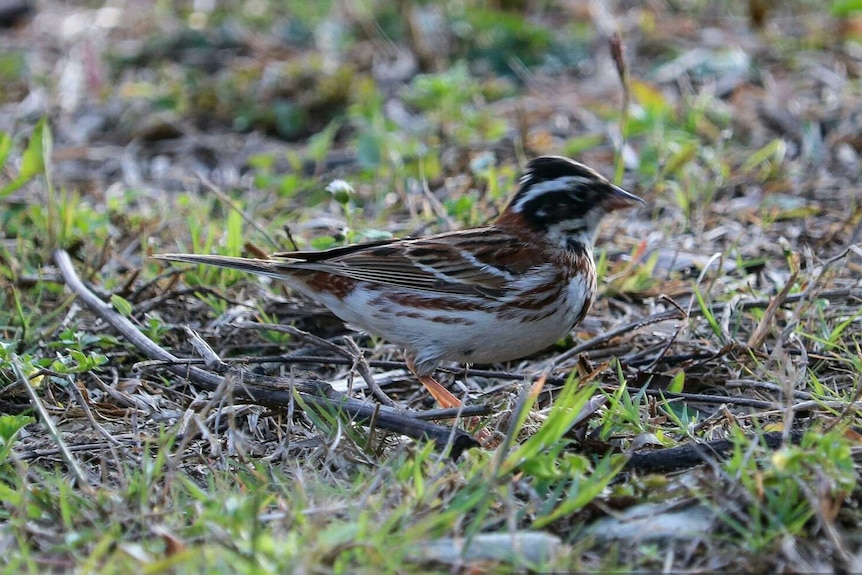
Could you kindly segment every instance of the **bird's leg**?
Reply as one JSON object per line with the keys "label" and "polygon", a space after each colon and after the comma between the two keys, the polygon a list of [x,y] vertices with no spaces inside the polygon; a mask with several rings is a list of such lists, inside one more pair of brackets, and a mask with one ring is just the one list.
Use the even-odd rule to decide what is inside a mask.
{"label": "bird's leg", "polygon": [[[405,361],[408,368],[417,378],[435,399],[440,407],[447,408],[457,408],[461,406],[461,401],[450,392],[430,375],[419,375],[416,370],[415,363],[412,357],[405,356]],[[490,436],[489,432],[485,429],[480,429],[475,436],[479,443],[487,447]],[[468,425],[475,427],[479,425],[479,420],[476,416],[468,420]]]}
{"label": "bird's leg", "polygon": [[413,357],[406,356],[405,361],[408,368],[417,378],[435,399],[440,407],[445,408],[456,408],[461,406],[461,401],[450,392],[430,375],[421,375],[417,373]]}

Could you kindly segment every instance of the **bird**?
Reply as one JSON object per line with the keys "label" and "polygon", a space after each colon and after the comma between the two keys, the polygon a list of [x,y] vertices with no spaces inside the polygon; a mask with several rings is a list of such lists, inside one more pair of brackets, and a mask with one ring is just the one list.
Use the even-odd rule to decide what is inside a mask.
{"label": "bird", "polygon": [[593,253],[598,227],[603,217],[611,211],[645,204],[643,200],[617,186],[586,165],[561,156],[539,156],[526,163],[515,192],[498,217],[486,225],[416,238],[389,239],[314,251],[278,252],[262,259],[181,253],[166,253],[153,256],[158,259],[228,268],[270,277],[286,282],[293,290],[325,306],[347,324],[369,334],[377,335],[403,349],[406,365],[442,407],[458,407],[462,403],[432,376],[440,363],[487,364],[516,360],[543,350],[566,336],[586,315],[597,295],[597,274]]}

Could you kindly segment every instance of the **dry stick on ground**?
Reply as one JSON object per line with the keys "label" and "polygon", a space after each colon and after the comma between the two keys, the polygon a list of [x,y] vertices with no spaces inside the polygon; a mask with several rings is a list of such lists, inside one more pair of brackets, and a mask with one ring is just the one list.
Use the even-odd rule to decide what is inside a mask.
{"label": "dry stick on ground", "polygon": [[[714,459],[722,459],[731,453],[735,445],[733,441],[726,439],[700,443],[696,442],[680,446],[652,452],[638,453],[632,453],[624,469],[630,471],[646,474],[655,473],[667,473],[690,468],[710,461]],[[760,438],[765,445],[771,449],[777,449],[784,444],[783,432],[766,432]],[[790,433],[789,442],[798,443],[802,437],[804,430],[794,430]]]}
{"label": "dry stick on ground", "polygon": [[[272,363],[280,362],[289,363],[302,363],[352,365],[350,361],[340,358],[308,356],[308,360],[286,356],[270,356],[266,358],[246,357],[221,360],[220,364],[215,366],[215,371],[236,373],[235,364]],[[412,419],[429,421],[447,419],[454,419],[462,417],[488,415],[493,411],[490,406],[478,405],[463,405],[458,408],[439,408],[407,412]],[[267,376],[248,372],[242,372],[243,379],[265,389],[283,391],[290,390],[290,382],[283,378]],[[202,359],[175,359],[173,360],[153,360],[141,361],[134,364],[133,370],[138,372],[155,369],[160,369],[170,365],[179,365],[184,367],[199,365],[206,365],[206,361]],[[396,367],[405,367],[397,362],[374,362],[378,363],[392,363]],[[509,379],[523,379],[520,375]],[[327,396],[338,392],[328,391]],[[325,382],[315,382],[315,385],[322,383],[328,386]]]}
{"label": "dry stick on ground", "polygon": [[[466,449],[478,446],[478,442],[462,429],[455,430],[420,420],[406,413],[356,400],[337,393],[325,382],[297,383],[293,386],[304,402],[315,407],[343,411],[360,423],[366,423],[374,417],[378,427],[399,433],[417,439],[430,439],[442,450],[451,444],[452,457],[457,457]],[[68,253],[58,249],[54,254],[54,260],[64,278],[66,285],[73,291],[89,310],[118,331],[143,354],[152,359],[171,362],[166,368],[174,374],[187,378],[204,389],[215,391],[223,382],[223,377],[196,367],[181,364],[181,360],[156,344],[142,333],[127,319],[117,313],[83,284],[75,271]],[[286,409],[292,396],[291,390],[276,389],[246,384],[235,389],[237,396],[278,409]]]}
{"label": "dry stick on ground", "polygon": [[[63,454],[63,450],[56,448],[37,448],[15,451],[15,455],[22,460],[32,460],[44,457],[52,457]],[[99,452],[112,449],[112,444],[107,442],[93,442],[65,446],[68,453],[88,452]],[[131,440],[119,440],[120,446],[124,447],[133,448],[139,446],[138,442]],[[131,452],[131,449],[126,450]]]}
{"label": "dry stick on ground", "polygon": [[275,324],[266,324],[250,322],[235,322],[231,324],[238,328],[278,331],[296,336],[302,340],[333,352],[351,361],[366,383],[374,396],[382,403],[391,407],[397,407],[396,403],[384,393],[371,374],[368,364],[357,347],[351,352],[329,341],[289,325]]}

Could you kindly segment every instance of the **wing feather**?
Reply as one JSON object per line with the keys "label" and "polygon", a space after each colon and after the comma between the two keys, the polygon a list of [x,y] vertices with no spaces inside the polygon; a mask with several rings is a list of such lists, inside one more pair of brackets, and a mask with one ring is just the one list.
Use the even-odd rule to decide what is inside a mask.
{"label": "wing feather", "polygon": [[392,240],[319,252],[287,252],[274,255],[275,265],[288,271],[298,269],[330,273],[362,281],[442,294],[477,295],[505,298],[519,279],[532,268],[541,264],[531,249],[505,232],[492,228],[465,232],[454,232],[423,239]]}

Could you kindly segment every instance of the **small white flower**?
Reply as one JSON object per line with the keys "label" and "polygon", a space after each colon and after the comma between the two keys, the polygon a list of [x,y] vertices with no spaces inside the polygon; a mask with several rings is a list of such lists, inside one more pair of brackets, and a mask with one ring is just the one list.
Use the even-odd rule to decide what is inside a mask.
{"label": "small white flower", "polygon": [[325,189],[334,196],[334,197],[340,204],[346,204],[350,196],[354,195],[355,191],[351,184],[344,180],[340,179],[335,179],[328,184]]}

